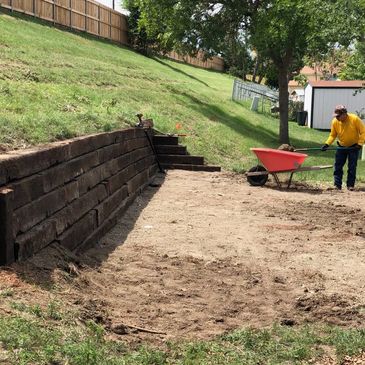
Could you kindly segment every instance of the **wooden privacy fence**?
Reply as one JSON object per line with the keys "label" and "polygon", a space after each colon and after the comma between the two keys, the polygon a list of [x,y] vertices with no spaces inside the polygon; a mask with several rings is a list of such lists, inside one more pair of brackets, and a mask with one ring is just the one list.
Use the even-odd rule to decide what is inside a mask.
{"label": "wooden privacy fence", "polygon": [[[9,10],[23,13],[60,25],[76,30],[86,32],[125,45],[129,45],[128,34],[128,24],[126,16],[114,10],[92,0],[0,0],[0,6]],[[224,62],[222,58],[218,57],[213,57],[205,60],[202,52],[199,52],[197,56],[193,57],[186,55],[181,55],[175,52],[170,52],[167,56],[172,59],[180,61],[206,69],[212,69],[218,71],[224,71]]]}
{"label": "wooden privacy fence", "polygon": [[17,11],[64,26],[77,30],[82,31],[123,44],[128,44],[128,29],[126,16],[109,8],[91,0],[0,0],[0,6],[4,7],[12,11]]}
{"label": "wooden privacy fence", "polygon": [[212,69],[218,71],[223,71],[224,69],[224,60],[220,57],[215,57],[215,56],[204,60],[204,56],[203,52],[198,52],[197,56],[196,57],[192,57],[188,55],[184,55],[178,54],[179,53],[173,51],[167,54],[167,57],[178,61],[185,62],[192,65],[203,68],[208,69]]}

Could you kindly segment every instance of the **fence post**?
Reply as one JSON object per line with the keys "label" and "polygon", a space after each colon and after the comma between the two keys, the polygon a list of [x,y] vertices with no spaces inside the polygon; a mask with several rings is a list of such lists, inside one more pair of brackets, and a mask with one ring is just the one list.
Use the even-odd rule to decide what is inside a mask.
{"label": "fence post", "polygon": [[232,95],[232,100],[235,101],[236,99],[236,89],[237,85],[236,78],[234,81]]}
{"label": "fence post", "polygon": [[84,24],[85,32],[87,32],[87,0],[85,0],[85,20]]}
{"label": "fence post", "polygon": [[100,38],[100,5],[98,5],[98,35]]}
{"label": "fence post", "polygon": [[112,13],[109,9],[109,27],[110,25],[109,34],[109,39],[113,38],[112,37]]}
{"label": "fence post", "polygon": [[56,21],[55,23],[56,18],[55,20],[56,16],[56,10],[55,5],[56,7],[55,0],[53,0],[52,8],[53,20],[53,25],[55,25]]}
{"label": "fence post", "polygon": [[253,96],[252,102],[250,110],[253,111],[258,111],[259,104],[260,100],[260,97],[256,96]]}
{"label": "fence post", "polygon": [[13,200],[14,192],[10,189],[4,188],[0,190],[0,265],[8,265],[14,262],[15,258],[15,251],[13,235]]}
{"label": "fence post", "polygon": [[69,4],[70,18],[70,26],[71,30],[73,28],[72,25],[72,0],[69,0]]}

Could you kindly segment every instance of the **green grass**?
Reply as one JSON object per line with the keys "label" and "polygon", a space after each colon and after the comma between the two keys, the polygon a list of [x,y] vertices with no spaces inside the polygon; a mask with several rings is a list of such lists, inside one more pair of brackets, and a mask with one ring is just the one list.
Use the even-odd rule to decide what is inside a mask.
{"label": "green grass", "polygon": [[[228,75],[201,69],[167,60],[146,58],[130,50],[84,35],[69,33],[20,16],[12,17],[3,13],[0,17],[0,120],[0,143],[9,148],[19,148],[96,132],[101,132],[126,127],[137,122],[135,114],[139,112],[155,120],[155,128],[163,132],[187,134],[181,142],[187,145],[191,154],[203,155],[209,163],[221,165],[225,169],[240,171],[246,170],[256,164],[256,159],[250,151],[251,147],[278,147],[279,120],[265,113],[250,112],[248,104],[233,102],[231,98],[233,79]],[[290,122],[291,143],[297,147],[321,146],[329,133],[309,129]],[[307,160],[306,165],[333,164],[333,152],[321,153],[314,151]],[[298,174],[295,179],[332,181],[332,170],[321,172]],[[359,166],[359,178],[365,182],[364,163]],[[176,130],[177,122],[181,125],[182,129]]]}
{"label": "green grass", "polygon": [[246,329],[227,334],[210,341],[178,342],[170,342],[160,349],[149,346],[131,347],[120,341],[107,340],[105,329],[91,320],[82,325],[74,320],[71,314],[59,313],[57,318],[38,314],[31,308],[24,310],[25,306],[18,305],[19,312],[10,317],[0,317],[0,360],[5,359],[6,363],[22,365],[29,364],[111,365],[169,365],[173,364],[186,365],[215,365],[225,364],[229,365],[280,364],[305,364],[326,354],[329,348],[339,361],[347,355],[355,356],[365,349],[365,330],[340,328],[327,326],[313,326],[285,327],[276,325],[271,328],[259,330]]}

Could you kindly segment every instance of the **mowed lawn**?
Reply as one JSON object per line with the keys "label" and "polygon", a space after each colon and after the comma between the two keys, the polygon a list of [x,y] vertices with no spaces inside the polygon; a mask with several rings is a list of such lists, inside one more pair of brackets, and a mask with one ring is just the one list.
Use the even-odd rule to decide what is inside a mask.
{"label": "mowed lawn", "polygon": [[[97,132],[129,127],[137,122],[136,113],[143,113],[146,118],[153,118],[156,128],[162,132],[186,134],[180,141],[188,147],[191,154],[203,155],[209,164],[217,164],[228,170],[243,171],[258,163],[251,151],[251,147],[278,147],[279,120],[266,114],[250,112],[248,104],[244,105],[231,100],[233,77],[226,74],[201,69],[162,58],[147,58],[128,49],[89,36],[63,31],[24,17],[0,14],[0,145],[2,149],[20,148]],[[291,143],[297,147],[319,147],[327,137],[327,132],[314,131],[290,121]],[[333,152],[312,152],[305,165],[332,164]],[[332,181],[332,170],[299,174],[294,178],[321,181]],[[364,164],[360,162],[359,173],[360,179],[365,181]]]}

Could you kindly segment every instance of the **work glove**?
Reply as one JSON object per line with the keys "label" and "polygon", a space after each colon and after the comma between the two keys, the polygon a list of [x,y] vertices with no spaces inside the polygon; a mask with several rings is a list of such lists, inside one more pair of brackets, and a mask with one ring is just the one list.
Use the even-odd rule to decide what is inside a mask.
{"label": "work glove", "polygon": [[329,145],[328,144],[325,144],[321,147],[321,151],[326,151],[328,149]]}

